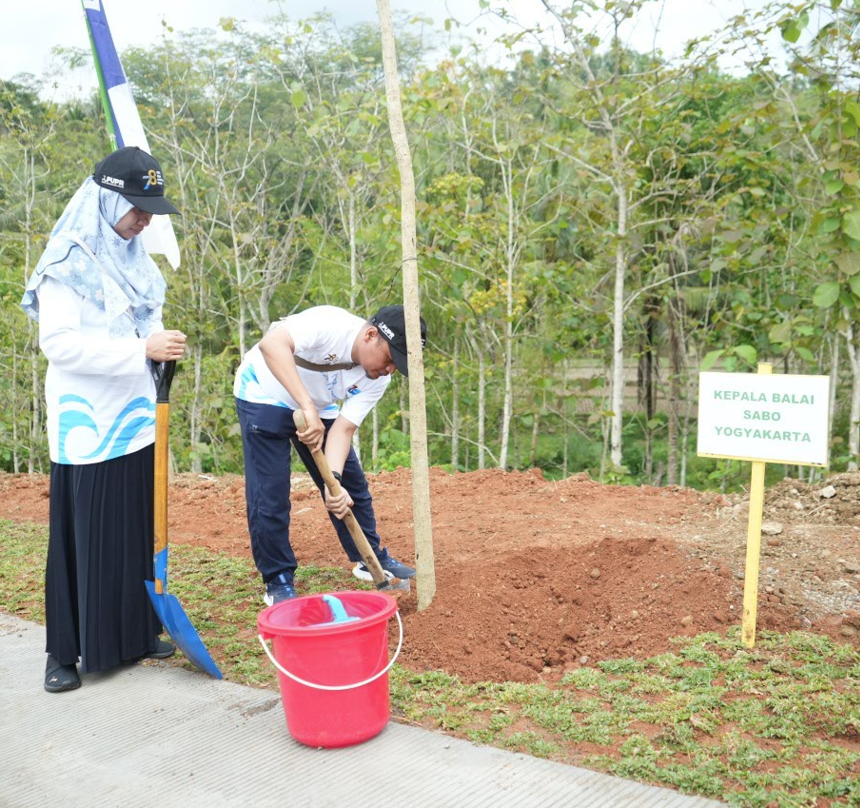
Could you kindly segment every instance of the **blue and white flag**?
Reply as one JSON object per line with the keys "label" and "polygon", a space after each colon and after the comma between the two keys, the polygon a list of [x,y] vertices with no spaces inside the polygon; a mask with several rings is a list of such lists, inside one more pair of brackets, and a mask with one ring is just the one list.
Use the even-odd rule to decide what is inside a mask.
{"label": "blue and white flag", "polygon": [[[151,153],[131,90],[128,83],[113,41],[101,0],[81,0],[85,11],[93,55],[109,130],[115,148],[136,146]],[[141,237],[148,253],[165,255],[172,268],[177,269],[180,263],[180,255],[177,241],[169,215],[158,215],[153,217],[150,225],[143,231]]]}

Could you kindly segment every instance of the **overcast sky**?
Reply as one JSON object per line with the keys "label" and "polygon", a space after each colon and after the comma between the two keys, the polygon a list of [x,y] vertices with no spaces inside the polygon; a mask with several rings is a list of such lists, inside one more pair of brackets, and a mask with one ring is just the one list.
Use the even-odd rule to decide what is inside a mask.
{"label": "overcast sky", "polygon": [[[376,0],[205,0],[102,0],[116,45],[120,53],[127,47],[157,40],[163,35],[163,22],[178,30],[217,27],[220,17],[231,16],[245,20],[253,25],[263,25],[266,18],[281,9],[294,19],[301,19],[323,10],[331,12],[341,27],[376,19]],[[40,75],[51,67],[50,51],[54,46],[61,45],[88,49],[89,45],[80,0],[3,0],[3,21],[0,30],[0,78],[8,79],[23,71]],[[654,43],[654,30],[659,26],[660,34],[656,43],[668,56],[679,53],[688,39],[709,33],[746,7],[759,7],[764,0],[653,0],[639,17],[637,27],[626,30],[626,40],[639,51],[650,50]],[[453,16],[464,23],[478,16],[478,0],[390,0],[393,11],[415,12],[432,18],[441,31],[445,18]],[[524,21],[531,23],[542,17],[540,0],[507,0],[509,7]],[[87,71],[79,71],[73,86],[92,87],[96,79]],[[67,83],[65,93],[74,92],[72,84]],[[486,28],[489,21],[485,18],[480,24]]]}

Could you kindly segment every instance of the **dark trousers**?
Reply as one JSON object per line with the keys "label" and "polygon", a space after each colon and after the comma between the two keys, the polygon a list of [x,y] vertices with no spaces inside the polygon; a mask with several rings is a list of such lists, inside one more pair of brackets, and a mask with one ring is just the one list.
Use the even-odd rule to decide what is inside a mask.
{"label": "dark trousers", "polygon": [[[284,407],[252,403],[236,398],[236,404],[243,442],[247,513],[252,552],[255,563],[266,584],[281,573],[293,574],[298,564],[289,540],[290,510],[290,443],[294,446],[324,498],[324,483],[309,449],[297,438],[292,409]],[[342,485],[354,501],[353,512],[375,554],[381,559],[387,558],[387,550],[381,548],[372,501],[365,474],[352,447],[342,473]],[[343,521],[328,513],[349,561],[356,562],[362,559]],[[327,434],[334,421],[322,420]]]}
{"label": "dark trousers", "polygon": [[129,455],[94,464],[78,466],[51,463],[49,540],[45,580],[46,650],[62,665],[76,664],[80,655],[82,672],[104,671],[154,651],[161,628],[143,581],[153,579],[153,517],[154,453],[152,444]]}

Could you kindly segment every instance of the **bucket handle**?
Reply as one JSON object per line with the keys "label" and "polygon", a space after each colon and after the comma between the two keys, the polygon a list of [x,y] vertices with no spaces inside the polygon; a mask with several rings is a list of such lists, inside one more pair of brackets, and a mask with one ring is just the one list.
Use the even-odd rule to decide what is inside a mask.
{"label": "bucket handle", "polygon": [[275,667],[284,675],[296,682],[311,688],[327,691],[343,691],[357,688],[371,683],[388,672],[396,660],[402,648],[403,636],[403,626],[399,611],[395,611],[398,622],[399,630],[398,646],[393,656],[384,669],[364,681],[354,684],[335,686],[320,685],[306,681],[294,675],[281,666],[272,654],[262,634],[257,635],[266,654]]}

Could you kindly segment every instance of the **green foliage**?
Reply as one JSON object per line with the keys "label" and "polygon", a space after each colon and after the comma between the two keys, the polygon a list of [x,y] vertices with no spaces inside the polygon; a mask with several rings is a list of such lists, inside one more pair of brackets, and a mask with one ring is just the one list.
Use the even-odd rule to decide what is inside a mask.
{"label": "green foliage", "polygon": [[409,436],[396,428],[392,427],[383,431],[380,435],[378,465],[378,470],[392,471],[400,467],[409,468],[411,457]]}
{"label": "green foliage", "polygon": [[[418,243],[423,313],[431,328],[425,360],[430,463],[466,470],[488,465],[537,466],[551,479],[582,470],[613,483],[680,481],[684,459],[689,485],[733,488],[743,479],[743,468],[695,457],[695,407],[687,399],[697,370],[750,371],[762,360],[791,373],[829,373],[836,342],[860,339],[852,326],[860,309],[860,175],[856,170],[860,115],[857,93],[858,36],[849,8],[776,3],[754,19],[738,18],[728,32],[739,46],[774,29],[781,32],[793,58],[781,75],[766,61],[739,77],[716,69],[716,51],[690,51],[691,59],[672,65],[622,47],[623,38],[602,41],[587,30],[576,4],[561,15],[567,46],[521,49],[522,32],[501,36],[516,55],[507,66],[486,66],[478,40],[437,65],[428,61],[422,20],[402,20],[398,28],[404,104],[417,177]],[[184,215],[175,221],[184,263],[177,272],[164,269],[169,285],[164,324],[187,332],[191,350],[177,377],[171,443],[178,469],[212,473],[241,472],[243,460],[230,388],[237,364],[273,319],[318,303],[340,305],[364,314],[400,297],[397,172],[388,131],[376,27],[338,28],[327,14],[296,22],[279,15],[264,33],[252,33],[231,17],[221,22],[218,38],[207,32],[180,34],[122,54],[135,96]],[[39,82],[0,82],[0,297],[9,316],[0,337],[0,391],[8,405],[0,415],[0,469],[15,471],[47,468],[42,382],[45,372],[35,329],[17,309],[22,287],[54,222],[88,166],[108,149],[98,99],[42,101]],[[378,406],[378,435],[367,423],[361,429],[362,454],[384,470],[410,465],[407,396],[396,381]],[[622,419],[623,458],[615,469],[610,461],[610,375],[616,319],[613,274],[620,259],[624,270],[623,352],[638,361],[637,382],[625,391]],[[839,351],[833,469],[853,463],[849,351]],[[639,2],[619,12],[619,23],[635,25]],[[627,202],[626,231],[619,236],[619,191]]]}

